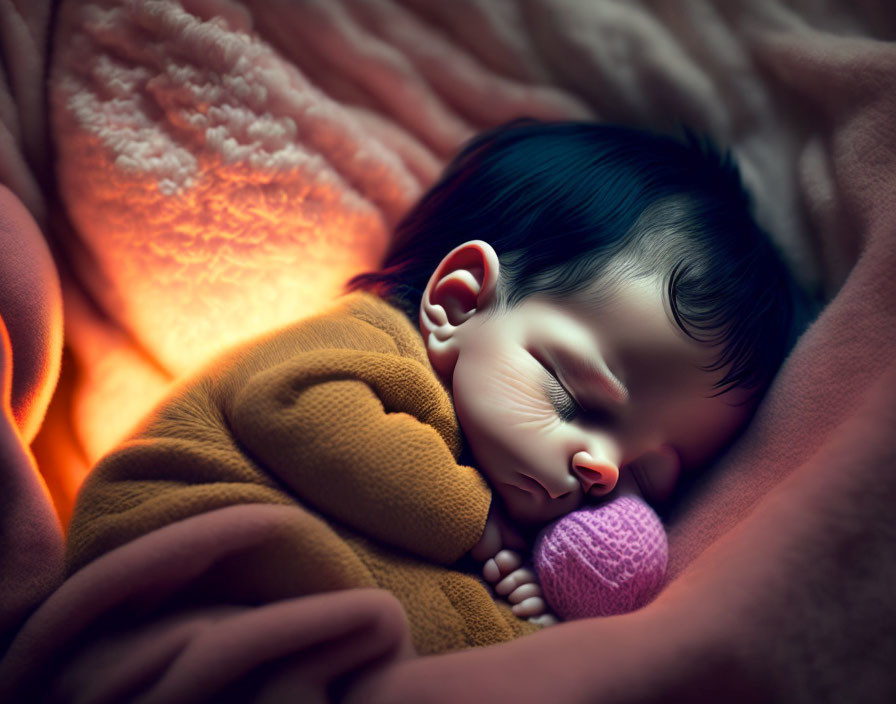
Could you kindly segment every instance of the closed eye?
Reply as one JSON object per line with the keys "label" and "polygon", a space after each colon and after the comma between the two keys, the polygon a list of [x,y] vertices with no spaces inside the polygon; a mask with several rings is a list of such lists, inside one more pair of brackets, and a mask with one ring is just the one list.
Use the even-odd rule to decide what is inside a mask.
{"label": "closed eye", "polygon": [[544,387],[547,398],[556,411],[561,420],[565,422],[569,422],[575,419],[583,410],[572,395],[562,384],[556,376],[549,369],[545,368],[546,376]]}
{"label": "closed eye", "polygon": [[605,408],[595,407],[586,407],[579,403],[573,394],[568,391],[553,371],[542,362],[546,376],[544,386],[545,393],[549,401],[556,411],[560,419],[565,422],[571,422],[579,418],[588,423],[605,427],[613,424],[616,420],[615,416]]}

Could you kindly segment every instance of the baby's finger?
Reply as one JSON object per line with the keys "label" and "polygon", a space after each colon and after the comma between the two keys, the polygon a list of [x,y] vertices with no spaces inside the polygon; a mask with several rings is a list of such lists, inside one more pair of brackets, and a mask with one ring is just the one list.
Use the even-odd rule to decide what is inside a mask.
{"label": "baby's finger", "polygon": [[537,596],[542,597],[542,591],[539,584],[530,582],[517,588],[507,596],[507,600],[512,604],[516,604],[521,602],[528,598]]}
{"label": "baby's finger", "polygon": [[482,572],[483,576],[487,582],[492,583],[496,582],[501,578],[502,574],[494,558],[490,558],[483,566]]}
{"label": "baby's finger", "polygon": [[547,610],[544,600],[540,597],[531,597],[511,607],[511,611],[517,616],[521,618],[529,618],[542,615]]}
{"label": "baby's finger", "polygon": [[535,617],[531,617],[527,620],[537,625],[545,627],[547,626],[556,625],[559,621],[556,616],[550,613],[546,613]]}
{"label": "baby's finger", "polygon": [[518,568],[522,565],[523,559],[518,552],[510,550],[501,550],[493,557],[502,575],[506,575]]}
{"label": "baby's finger", "polygon": [[514,571],[499,582],[495,587],[496,594],[507,595],[521,585],[533,582],[537,582],[537,578],[534,572],[528,568],[521,568]]}

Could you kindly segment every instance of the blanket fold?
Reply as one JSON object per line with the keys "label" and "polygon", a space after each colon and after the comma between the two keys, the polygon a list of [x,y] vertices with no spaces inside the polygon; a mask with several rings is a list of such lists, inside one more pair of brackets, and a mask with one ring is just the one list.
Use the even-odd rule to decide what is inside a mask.
{"label": "blanket fold", "polygon": [[[325,701],[348,673],[362,673],[365,668],[414,655],[403,606],[383,589],[356,588],[298,598],[288,592],[309,579],[297,563],[296,535],[309,526],[296,520],[297,510],[288,506],[252,504],[213,510],[162,528],[103,555],[69,578],[30,619],[0,663],[0,694],[9,702],[80,701],[130,701],[168,703],[175,701],[260,701],[261,693],[291,688],[311,701]],[[334,588],[351,581],[358,587],[360,571],[338,575],[333,571],[317,575],[320,586]],[[44,670],[53,672],[51,679],[37,675]]]}

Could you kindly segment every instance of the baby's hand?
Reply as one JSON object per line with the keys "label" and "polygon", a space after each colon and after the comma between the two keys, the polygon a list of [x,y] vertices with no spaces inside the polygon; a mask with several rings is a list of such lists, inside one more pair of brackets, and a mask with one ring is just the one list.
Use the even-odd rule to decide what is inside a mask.
{"label": "baby's hand", "polygon": [[493,586],[496,593],[505,597],[512,606],[511,611],[520,618],[526,618],[540,625],[551,625],[557,622],[556,618],[548,611],[537,576],[531,568],[523,565],[523,557],[518,551],[503,549],[485,562],[482,572],[486,581]]}

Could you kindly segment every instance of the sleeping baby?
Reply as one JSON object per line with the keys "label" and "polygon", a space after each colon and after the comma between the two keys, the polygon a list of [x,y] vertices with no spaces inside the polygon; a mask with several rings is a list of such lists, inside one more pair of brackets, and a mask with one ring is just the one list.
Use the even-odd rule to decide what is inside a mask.
{"label": "sleeping baby", "polygon": [[475,464],[499,496],[472,556],[485,564],[482,575],[513,603],[516,615],[534,617],[546,611],[535,572],[522,565],[528,541],[512,525],[538,526],[595,499],[627,493],[656,504],[670,497],[682,468],[698,468],[728,443],[750,414],[793,340],[794,287],[781,260],[753,219],[735,167],[693,139],[685,143],[624,128],[590,124],[544,125],[523,121],[475,139],[399,228],[396,248],[382,271],[355,277],[350,287],[371,289],[416,316],[432,366],[451,391],[460,424]]}
{"label": "sleeping baby", "polygon": [[265,549],[248,557],[201,564],[183,608],[265,603],[326,591],[367,586],[388,589],[402,602],[418,654],[497,643],[530,633],[553,620],[528,557],[537,531],[566,515],[624,494],[655,504],[670,496],[681,472],[700,467],[719,452],[744,425],[795,338],[797,289],[775,247],[756,224],[734,165],[693,137],[681,140],[628,128],[580,122],[546,123],[526,119],[488,131],[470,141],[398,227],[382,270],[356,276],[331,309],[231,350],[177,387],[122,445],[98,462],[79,493],[67,538],[69,573],[117,547],[184,518],[236,504],[279,504],[282,524]]}

